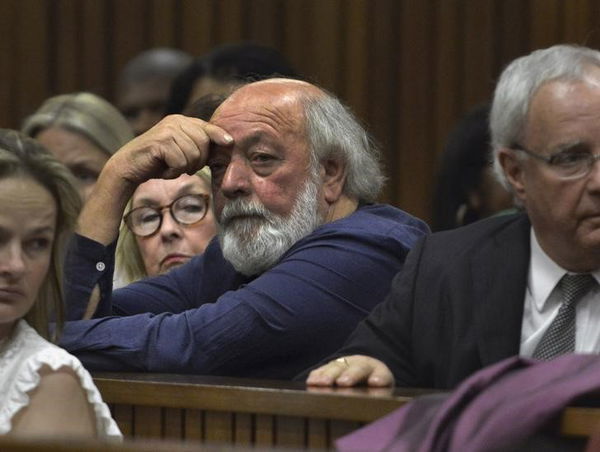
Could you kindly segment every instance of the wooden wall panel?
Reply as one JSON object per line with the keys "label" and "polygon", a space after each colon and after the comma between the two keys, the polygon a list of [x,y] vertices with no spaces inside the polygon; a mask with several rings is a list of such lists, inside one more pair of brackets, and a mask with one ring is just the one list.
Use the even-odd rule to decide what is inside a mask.
{"label": "wooden wall panel", "polygon": [[434,61],[432,90],[434,98],[438,100],[434,106],[435,113],[431,124],[435,131],[434,136],[433,149],[437,161],[445,143],[445,138],[463,109],[462,101],[463,97],[463,55],[461,51],[463,28],[461,21],[463,14],[462,5],[442,0],[436,5],[434,12],[435,27],[436,31],[433,35],[433,46],[435,54]]}
{"label": "wooden wall panel", "polygon": [[493,47],[494,5],[494,0],[468,0],[465,5],[463,33],[462,40],[464,48],[464,57],[462,61],[463,67],[462,71],[464,87],[462,97],[462,111],[469,109],[487,99],[493,86],[493,70],[492,66],[493,56],[490,51]]}
{"label": "wooden wall panel", "polygon": [[247,37],[257,43],[274,46],[274,45],[281,51],[284,45],[284,30],[285,24],[283,20],[284,8],[285,0],[280,0],[276,1],[270,0],[253,0],[251,6],[246,10],[247,18]]}
{"label": "wooden wall panel", "polygon": [[181,9],[181,48],[187,51],[193,55],[199,55],[207,51],[214,43],[214,39],[216,24],[212,17],[214,10],[214,4],[219,0],[184,0]]}
{"label": "wooden wall panel", "polygon": [[179,9],[180,3],[178,0],[153,0],[146,3],[149,10],[148,27],[150,47],[169,46],[181,46],[177,35],[178,31],[179,17],[181,13]]}
{"label": "wooden wall panel", "polygon": [[510,60],[531,50],[565,41],[600,47],[600,3],[595,0],[126,0],[3,0],[0,4],[0,25],[3,32],[0,55],[4,64],[0,77],[0,127],[15,127],[46,98],[57,93],[88,89],[112,100],[117,73],[132,56],[152,46],[175,46],[198,56],[215,45],[240,40],[250,40],[279,48],[301,73],[336,93],[357,112],[383,147],[390,182],[382,198],[429,220],[429,204],[437,162],[448,133],[458,118],[474,105],[488,100],[499,72]]}
{"label": "wooden wall panel", "polygon": [[[6,63],[0,72],[0,127],[8,127],[16,125],[17,121],[15,117],[17,112],[16,105],[16,74],[17,70],[16,59],[16,41],[15,12],[15,2],[7,1],[5,2],[0,2],[0,29],[3,30],[3,39],[0,39],[0,59]],[[12,61],[13,64],[7,63]]]}
{"label": "wooden wall panel", "polygon": [[114,72],[110,63],[113,56],[111,41],[111,34],[110,25],[113,17],[109,13],[108,3],[95,0],[79,0],[82,11],[81,52],[81,59],[78,63],[82,74],[82,84],[68,87],[68,91],[87,90],[104,96],[111,95],[113,90],[112,83]]}
{"label": "wooden wall panel", "polygon": [[423,175],[431,171],[434,153],[432,136],[430,128],[432,111],[433,55],[430,51],[433,40],[432,32],[434,15],[431,7],[425,2],[418,0],[403,1],[401,21],[400,63],[400,89],[398,100],[400,107],[396,119],[398,124],[399,138],[397,165],[389,175],[395,181],[396,192],[392,199],[411,213],[423,216],[428,207],[432,191],[432,184],[425,182],[432,178],[428,175],[425,179]]}
{"label": "wooden wall panel", "polygon": [[215,5],[215,10],[212,18],[215,22],[216,40],[219,42],[234,42],[242,40],[246,38],[245,31],[245,13],[247,7],[252,7],[251,3],[243,0],[219,0]]}
{"label": "wooden wall panel", "polygon": [[[371,2],[368,41],[369,39],[367,69],[368,83],[364,92],[353,91],[358,95],[362,95],[367,101],[367,114],[361,118],[376,139],[381,149],[385,151],[385,168],[396,168],[398,151],[397,120],[399,110],[398,103],[394,101],[400,85],[399,76],[402,70],[399,65],[400,53],[400,29],[399,25],[401,8],[400,2]],[[387,184],[381,199],[387,201],[393,198],[395,189],[393,184]]]}
{"label": "wooden wall panel", "polygon": [[[23,117],[31,112],[45,97],[49,90],[50,81],[56,78],[56,65],[52,64],[47,44],[54,38],[54,34],[48,29],[49,5],[35,0],[22,0],[15,3],[13,20],[15,33],[12,35],[14,50],[11,54],[12,58],[7,62],[14,65],[13,81],[14,110],[11,115],[15,120],[14,127],[18,127]],[[48,72],[53,72],[51,77],[47,76]]]}

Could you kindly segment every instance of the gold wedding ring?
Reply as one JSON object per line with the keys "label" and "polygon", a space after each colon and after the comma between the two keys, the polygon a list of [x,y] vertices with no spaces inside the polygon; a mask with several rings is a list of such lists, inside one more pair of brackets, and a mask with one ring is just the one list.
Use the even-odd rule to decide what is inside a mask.
{"label": "gold wedding ring", "polygon": [[346,358],[345,357],[341,357],[336,359],[335,358],[334,362],[345,365],[347,367],[349,367],[349,364]]}

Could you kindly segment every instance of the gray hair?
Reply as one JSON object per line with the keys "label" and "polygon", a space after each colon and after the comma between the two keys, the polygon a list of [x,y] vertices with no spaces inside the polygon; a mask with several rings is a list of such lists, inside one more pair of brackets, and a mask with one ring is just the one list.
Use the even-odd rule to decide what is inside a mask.
{"label": "gray hair", "polygon": [[22,129],[25,134],[34,138],[42,131],[50,127],[60,127],[85,137],[106,153],[111,155],[133,138],[133,133],[128,122],[117,109],[104,99],[91,93],[80,92],[71,94],[65,94],[52,97],[46,100],[37,111],[25,120]]}
{"label": "gray hair", "polygon": [[331,157],[340,158],[346,163],[347,176],[343,189],[345,194],[367,202],[375,202],[383,186],[385,179],[381,167],[379,150],[369,135],[350,110],[331,94],[325,92],[322,96],[302,96],[301,101],[304,107],[307,134],[314,166],[320,161]]}
{"label": "gray hair", "polygon": [[501,75],[496,88],[490,116],[490,124],[493,150],[494,154],[494,167],[497,177],[505,187],[510,188],[498,159],[500,149],[513,147],[522,140],[524,130],[531,101],[541,86],[549,82],[560,80],[565,81],[584,81],[590,67],[600,67],[600,52],[589,48],[573,45],[557,45],[546,49],[537,50],[526,56],[520,57],[509,64]]}

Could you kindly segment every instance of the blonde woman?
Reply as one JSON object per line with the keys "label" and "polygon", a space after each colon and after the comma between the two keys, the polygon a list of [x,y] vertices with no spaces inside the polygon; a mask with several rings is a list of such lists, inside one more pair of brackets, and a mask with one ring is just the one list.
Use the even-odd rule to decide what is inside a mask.
{"label": "blonde woman", "polygon": [[[0,129],[0,435],[33,436],[62,436],[121,438],[121,433],[112,418],[89,374],[75,357],[50,342],[60,334],[63,317],[62,302],[62,249],[74,226],[81,202],[68,171],[35,141],[17,132]],[[50,334],[48,323],[49,319],[55,320],[54,333]]]}
{"label": "blonde woman", "polygon": [[216,233],[216,224],[211,205],[211,180],[209,168],[204,168],[193,175],[184,174],[173,180],[153,179],[142,184],[137,188],[129,203],[120,229],[116,252],[116,266],[119,278],[115,285],[123,285],[150,276],[158,275],[187,262],[195,255],[203,253],[207,245]]}
{"label": "blonde woman", "polygon": [[85,202],[91,191],[100,172],[111,155],[133,138],[131,127],[119,111],[107,101],[91,93],[81,92],[60,95],[47,99],[34,114],[26,118],[22,128],[23,132],[39,141],[61,162],[73,173],[82,198]]}

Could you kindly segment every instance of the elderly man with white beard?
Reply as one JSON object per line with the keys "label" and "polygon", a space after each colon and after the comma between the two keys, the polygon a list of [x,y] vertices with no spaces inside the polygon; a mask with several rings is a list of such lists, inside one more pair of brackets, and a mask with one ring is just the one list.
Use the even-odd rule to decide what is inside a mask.
{"label": "elderly man with white beard", "polygon": [[[411,246],[429,230],[423,222],[391,206],[374,203],[383,183],[376,150],[356,119],[335,97],[308,83],[283,79],[273,79],[244,85],[223,102],[208,123],[192,117],[170,116],[120,149],[106,165],[80,217],[77,231],[66,258],[66,295],[69,321],[64,330],[61,345],[79,357],[89,369],[188,373],[288,379],[338,348],[356,325],[386,295]],[[174,178],[183,173],[192,173],[207,163],[212,172],[214,211],[219,224],[218,239],[211,241],[204,254],[162,276],[146,279],[111,292],[114,246],[125,204],[137,186],[150,178]],[[177,221],[169,206],[154,206],[161,214],[160,221]]]}

